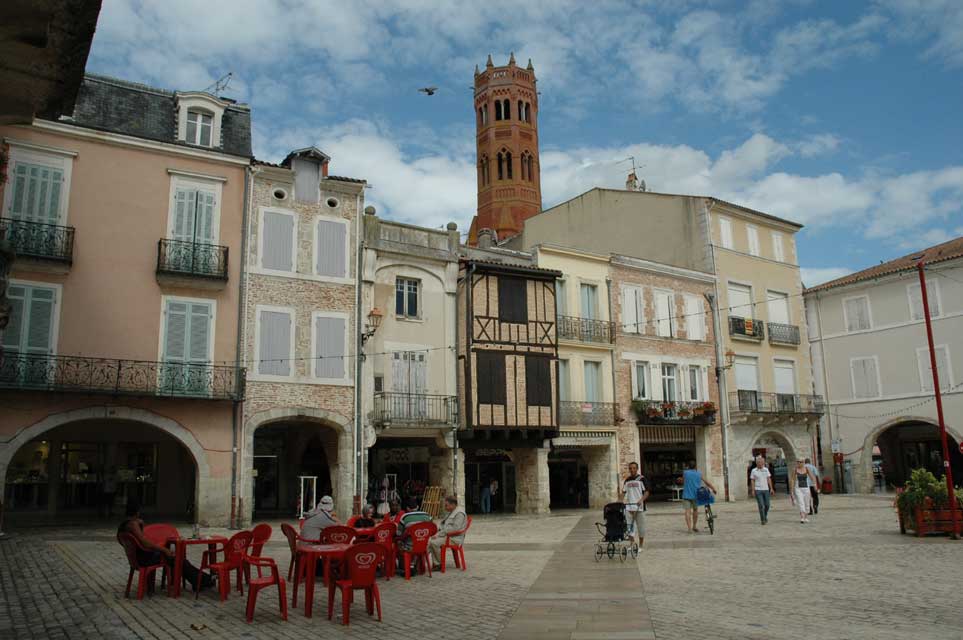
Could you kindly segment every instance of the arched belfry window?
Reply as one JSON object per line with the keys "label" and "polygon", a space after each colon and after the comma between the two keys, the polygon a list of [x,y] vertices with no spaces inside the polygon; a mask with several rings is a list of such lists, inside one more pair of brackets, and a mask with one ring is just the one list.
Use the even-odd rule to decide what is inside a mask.
{"label": "arched belfry window", "polygon": [[498,180],[504,180],[504,157],[502,152],[497,153],[497,176]]}
{"label": "arched belfry window", "polygon": [[521,176],[522,180],[533,181],[532,164],[532,154],[528,151],[524,151],[521,157]]}
{"label": "arched belfry window", "polygon": [[503,119],[507,120],[511,120],[510,111],[510,100],[506,98],[503,102]]}
{"label": "arched belfry window", "polygon": [[495,101],[495,121],[499,121],[503,119],[502,114],[502,105],[501,101]]}
{"label": "arched belfry window", "polygon": [[517,103],[517,112],[518,118],[521,122],[525,120],[524,113],[524,103],[520,99]]}
{"label": "arched belfry window", "polygon": [[508,180],[513,178],[512,157],[511,152],[506,152],[506,163],[507,171],[506,171]]}

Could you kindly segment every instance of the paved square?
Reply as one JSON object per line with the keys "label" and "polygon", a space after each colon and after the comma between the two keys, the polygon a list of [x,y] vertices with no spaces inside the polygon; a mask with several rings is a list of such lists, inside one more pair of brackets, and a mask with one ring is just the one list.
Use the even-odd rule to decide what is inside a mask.
{"label": "paved square", "polygon": [[[275,590],[261,592],[254,625],[244,623],[245,598],[235,592],[221,604],[214,590],[172,601],[162,592],[140,602],[122,597],[128,569],[111,527],[23,530],[0,544],[0,638],[235,638],[372,637],[374,633],[400,640],[562,638],[573,640],[616,640],[744,638],[963,638],[963,543],[939,537],[921,540],[899,534],[889,498],[825,496],[820,514],[812,524],[800,525],[786,497],[779,497],[767,527],[759,526],[754,503],[719,504],[716,535],[686,533],[678,505],[654,505],[648,513],[648,538],[638,563],[594,558],[596,513],[568,512],[542,517],[477,517],[466,549],[469,571],[381,582],[385,622],[379,624],[355,604],[350,627],[326,619],[323,592],[317,592],[314,619],[305,619],[302,608],[290,610],[288,623],[280,621]],[[265,550],[286,571],[289,553],[277,527]]]}

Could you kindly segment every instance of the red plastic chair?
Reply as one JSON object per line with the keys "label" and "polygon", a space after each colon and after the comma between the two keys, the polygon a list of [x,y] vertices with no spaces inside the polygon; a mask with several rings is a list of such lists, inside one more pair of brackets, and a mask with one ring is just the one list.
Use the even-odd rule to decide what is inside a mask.
{"label": "red plastic chair", "polygon": [[411,538],[412,546],[411,550],[407,550],[403,551],[403,559],[405,570],[405,579],[410,581],[411,565],[411,559],[417,559],[420,564],[420,573],[427,573],[431,578],[431,563],[428,557],[428,545],[430,538],[437,533],[437,526],[432,522],[419,522],[408,528],[405,533],[405,537]]}
{"label": "red plastic chair", "polygon": [[471,516],[467,516],[467,523],[464,529],[459,531],[452,531],[447,534],[445,542],[442,546],[440,556],[441,557],[440,568],[441,573],[445,573],[447,552],[450,550],[456,567],[465,571],[467,567],[465,559],[463,545],[456,544],[451,541],[452,537],[466,534],[472,524],[472,520]]}
{"label": "red plastic chair", "polygon": [[394,543],[394,539],[397,529],[395,524],[389,522],[378,525],[375,529],[373,542],[382,546],[385,552],[384,559],[382,563],[382,573],[388,581],[394,574],[397,554]]}
{"label": "red plastic chair", "polygon": [[253,557],[260,557],[264,545],[270,538],[272,534],[272,528],[269,524],[263,523],[254,527],[252,531],[252,536],[251,550],[249,555]]}
{"label": "red plastic chair", "polygon": [[[276,584],[278,588],[279,602],[282,620],[287,620],[286,582],[279,574],[277,566],[273,559],[262,557],[254,557],[243,553],[242,558],[245,573],[248,577],[248,597],[246,611],[246,618],[248,623],[252,623],[256,604],[257,596],[260,590]],[[255,568],[257,572],[257,577],[251,577],[251,567]],[[269,575],[264,576],[261,569],[269,569]]]}
{"label": "red plastic chair", "polygon": [[130,570],[124,597],[128,598],[134,573],[138,571],[138,583],[136,599],[141,600],[146,592],[153,591],[154,578],[158,569],[162,569],[166,574],[166,564],[162,561],[156,564],[146,565],[141,565],[137,557],[137,550],[147,551],[131,533],[117,533],[117,541],[124,549],[130,566]]}
{"label": "red plastic chair", "polygon": [[380,594],[376,581],[377,568],[384,560],[384,549],[379,543],[364,543],[352,546],[344,556],[343,565],[345,569],[345,577],[336,581],[330,581],[328,591],[328,619],[332,620],[336,588],[341,591],[342,601],[343,625],[350,625],[350,608],[353,601],[353,594],[355,590],[364,590],[367,614],[372,615],[375,607],[377,608],[378,620],[382,621]]}
{"label": "red plastic chair", "polygon": [[355,537],[356,531],[350,527],[342,525],[333,525],[325,528],[321,532],[321,544],[351,544]]}
{"label": "red plastic chair", "polygon": [[353,528],[358,519],[362,516],[359,515],[353,515],[347,520],[346,525],[346,526],[351,527]]}
{"label": "red plastic chair", "polygon": [[[171,549],[175,544],[168,542],[172,539],[180,539],[180,533],[173,525],[167,524],[151,524],[143,527],[143,536],[157,545]],[[167,573],[166,569],[162,574],[161,587],[163,589],[166,583]],[[183,583],[187,582],[186,577],[183,577]]]}
{"label": "red plastic chair", "polygon": [[[230,573],[235,570],[237,577],[237,590],[243,594],[243,584],[241,578],[241,573],[243,558],[251,544],[253,536],[251,531],[241,531],[234,535],[225,543],[217,543],[222,546],[213,550],[205,551],[202,557],[202,563],[197,579],[198,583],[195,587],[195,599],[199,593],[202,573],[207,569],[218,574],[218,584],[221,601],[226,600],[230,590]],[[221,562],[216,561],[218,553],[224,553],[224,558]]]}

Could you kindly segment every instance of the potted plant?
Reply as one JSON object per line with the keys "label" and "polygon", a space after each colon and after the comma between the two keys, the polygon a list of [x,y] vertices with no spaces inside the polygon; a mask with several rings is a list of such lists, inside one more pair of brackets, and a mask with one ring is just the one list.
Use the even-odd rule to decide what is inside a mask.
{"label": "potted plant", "polygon": [[688,405],[682,405],[677,408],[676,414],[678,418],[686,420],[693,416],[693,411]]}
{"label": "potted plant", "polygon": [[[895,503],[898,515],[901,533],[905,533],[907,529],[915,531],[917,536],[933,532],[949,532],[953,531],[952,513],[950,509],[945,477],[938,479],[929,471],[921,467],[912,471],[910,479],[897,492]],[[957,520],[963,522],[963,511],[957,510]],[[959,504],[961,499],[957,498]]]}

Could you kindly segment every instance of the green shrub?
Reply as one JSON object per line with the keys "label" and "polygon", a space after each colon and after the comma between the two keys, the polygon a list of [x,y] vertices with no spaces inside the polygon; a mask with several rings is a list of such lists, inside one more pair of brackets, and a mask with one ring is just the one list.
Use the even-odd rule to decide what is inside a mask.
{"label": "green shrub", "polygon": [[919,468],[912,471],[911,476],[902,489],[898,491],[896,503],[899,510],[907,517],[912,517],[913,510],[917,508],[930,509],[948,508],[949,504],[945,475],[938,480],[934,474],[923,468]]}

